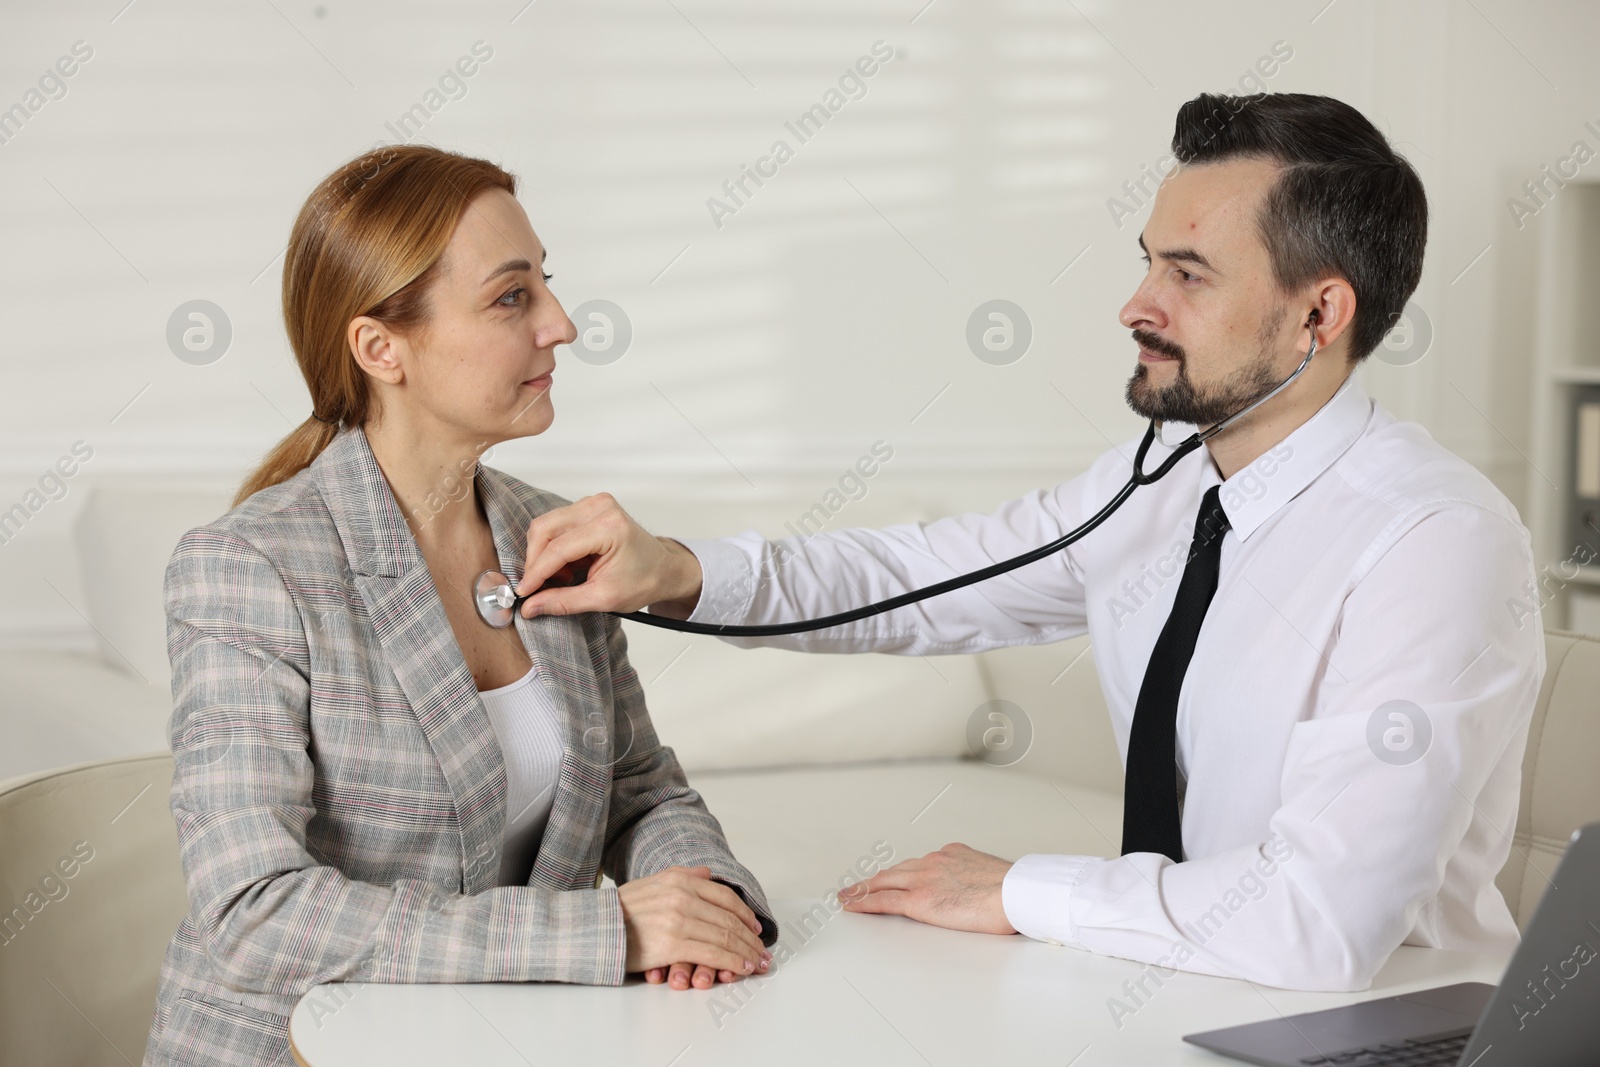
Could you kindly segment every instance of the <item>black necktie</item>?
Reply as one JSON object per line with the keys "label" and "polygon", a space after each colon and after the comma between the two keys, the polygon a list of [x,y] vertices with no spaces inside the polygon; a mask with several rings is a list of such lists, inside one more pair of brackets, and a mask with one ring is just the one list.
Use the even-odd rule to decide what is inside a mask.
{"label": "black necktie", "polygon": [[1171,612],[1156,642],[1139,693],[1130,734],[1125,784],[1122,854],[1151,851],[1167,855],[1175,862],[1182,862],[1182,839],[1177,787],[1175,723],[1179,692],[1203,622],[1217,585],[1222,540],[1230,524],[1219,502],[1219,486],[1214,486],[1205,493],[1197,517],[1191,547]]}

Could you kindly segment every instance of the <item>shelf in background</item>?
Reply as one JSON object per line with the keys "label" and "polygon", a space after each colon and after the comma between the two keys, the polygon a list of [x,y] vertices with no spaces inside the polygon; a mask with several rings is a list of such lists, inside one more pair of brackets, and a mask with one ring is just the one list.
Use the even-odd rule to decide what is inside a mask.
{"label": "shelf in background", "polygon": [[[1600,181],[1573,181],[1563,189],[1561,199],[1540,212],[1537,261],[1537,306],[1532,339],[1534,384],[1530,425],[1532,433],[1530,461],[1542,476],[1529,480],[1527,521],[1536,560],[1563,576],[1571,571],[1578,536],[1576,522],[1576,467],[1578,403],[1600,388],[1600,336],[1589,328],[1592,294],[1600,289]],[[1551,599],[1544,612],[1548,626],[1564,629],[1600,627],[1600,561],[1590,561],[1573,578],[1550,584]]]}
{"label": "shelf in background", "polygon": [[1570,580],[1577,583],[1600,586],[1600,566],[1591,565],[1589,566],[1579,566],[1577,574]]}

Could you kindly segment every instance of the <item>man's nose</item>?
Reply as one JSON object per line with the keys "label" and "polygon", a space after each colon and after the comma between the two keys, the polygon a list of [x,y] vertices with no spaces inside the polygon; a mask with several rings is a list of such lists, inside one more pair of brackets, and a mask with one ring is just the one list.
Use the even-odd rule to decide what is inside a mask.
{"label": "man's nose", "polygon": [[1143,328],[1158,330],[1165,328],[1167,321],[1158,304],[1147,296],[1145,288],[1142,284],[1120,311],[1119,320],[1123,326],[1130,329]]}

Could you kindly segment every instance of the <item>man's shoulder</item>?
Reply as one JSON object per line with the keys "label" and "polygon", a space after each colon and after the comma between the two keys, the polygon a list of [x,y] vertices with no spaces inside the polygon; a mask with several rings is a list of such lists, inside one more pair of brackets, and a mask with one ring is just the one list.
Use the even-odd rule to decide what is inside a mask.
{"label": "man's shoulder", "polygon": [[1372,421],[1364,432],[1329,470],[1352,492],[1398,516],[1419,516],[1454,507],[1479,508],[1521,528],[1521,518],[1515,506],[1484,472],[1434,439],[1425,427],[1414,421],[1397,419],[1380,405],[1375,405]]}

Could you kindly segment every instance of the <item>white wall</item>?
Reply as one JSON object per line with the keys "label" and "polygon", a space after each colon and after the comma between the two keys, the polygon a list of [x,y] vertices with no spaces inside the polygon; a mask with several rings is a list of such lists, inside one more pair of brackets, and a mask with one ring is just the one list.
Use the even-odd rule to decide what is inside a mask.
{"label": "white wall", "polygon": [[[735,500],[789,490],[816,497],[879,438],[896,451],[875,483],[935,498],[944,509],[977,508],[1078,473],[1096,453],[1142,428],[1121,400],[1134,355],[1116,314],[1141,273],[1135,238],[1146,212],[1115,226],[1105,202],[1167,148],[1177,105],[1202,90],[1226,91],[1279,40],[1294,50],[1267,88],[1332,94],[1362,109],[1402,147],[1424,176],[1433,210],[1427,269],[1418,296],[1436,330],[1431,352],[1409,368],[1373,364],[1360,372],[1373,394],[1485,470],[1523,507],[1536,218],[1518,231],[1504,202],[1598,118],[1596,5],[1579,2],[1042,2],[820,0],[548,0],[433,4],[104,1],[90,6],[16,5],[0,13],[0,107],[10,107],[78,40],[94,54],[0,151],[0,368],[0,511],[79,439],[95,450],[69,489],[0,550],[0,643],[87,644],[82,590],[65,535],[90,481],[230,483],[309,407],[278,318],[279,255],[298,205],[322,174],[371,143],[479,40],[494,54],[421,131],[431,143],[488,156],[515,171],[568,310],[593,297],[616,301],[633,319],[634,345],[618,363],[595,367],[561,354],[552,431],[502,448],[493,461],[565,495],[710,487]],[[1035,328],[1031,351],[1009,367],[980,363],[963,340],[968,313],[995,296],[1021,304]],[[168,315],[194,297],[220,304],[235,331],[229,352],[207,367],[178,361],[164,342]],[[783,128],[880,39],[896,54],[808,144]],[[780,137],[796,157],[718,228],[704,202]]]}

